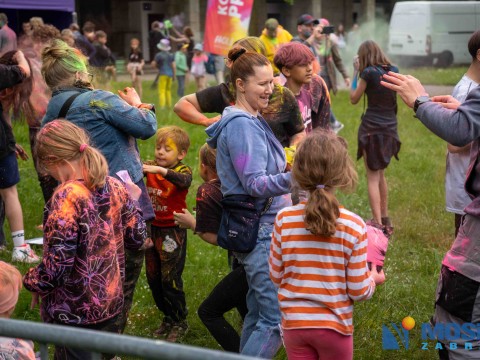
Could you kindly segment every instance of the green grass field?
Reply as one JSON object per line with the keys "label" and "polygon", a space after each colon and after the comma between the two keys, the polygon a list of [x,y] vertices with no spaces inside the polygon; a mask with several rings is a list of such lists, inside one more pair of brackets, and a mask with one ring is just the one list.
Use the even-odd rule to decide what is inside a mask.
{"label": "green grass field", "polygon": [[[356,304],[354,315],[354,359],[437,359],[432,343],[429,351],[421,350],[420,324],[428,321],[433,312],[434,294],[442,258],[452,241],[454,225],[453,215],[445,212],[444,199],[445,143],[429,132],[413,115],[413,111],[407,108],[399,101],[399,131],[402,144],[399,161],[393,160],[386,173],[389,187],[389,208],[395,231],[388,250],[385,266],[387,282],[379,287],[371,300]],[[189,312],[188,321],[191,329],[182,343],[214,349],[221,349],[201,323],[196,314],[196,309],[214,286],[228,271],[226,251],[206,244],[190,232],[188,236],[187,264],[184,273],[184,284]],[[18,187],[25,219],[25,229],[27,238],[42,236],[41,232],[34,227],[42,222],[43,200],[32,161],[20,162],[21,181]],[[126,332],[133,335],[150,338],[162,319],[155,306],[143,273],[138,283],[134,302]],[[198,150],[206,138],[203,128],[184,123],[171,111],[157,111],[158,126],[176,124],[185,128],[190,135],[192,144],[185,162],[194,169],[194,180],[188,198],[189,209],[193,207],[196,190],[201,181],[198,175]],[[348,91],[341,91],[332,100],[336,117],[346,125],[341,134],[349,141],[351,157],[356,157],[356,136],[363,105],[352,106],[348,101]],[[408,350],[382,351],[382,324],[400,323],[406,315],[413,316],[417,325],[410,333],[410,346]],[[368,202],[364,164],[361,160],[356,162],[360,181],[356,192],[347,196],[339,195],[342,203],[348,208],[366,219],[371,217]],[[40,321],[38,309],[29,310],[30,294],[24,289],[13,317],[17,319]],[[18,142],[28,149],[28,133],[26,123],[16,123],[14,129]],[[138,141],[142,159],[153,159],[154,138],[147,141]],[[439,70],[417,70],[421,80],[444,77]],[[144,101],[158,103],[156,92],[149,89],[149,84],[144,82]],[[234,311],[227,315],[240,331],[241,324],[238,316]],[[456,76],[454,84],[464,73],[464,69],[449,70],[450,77]],[[10,261],[11,251],[5,251],[0,256],[2,260]],[[23,274],[28,269],[29,265],[17,264]],[[115,83],[114,88],[123,88],[128,83]],[[276,358],[286,359],[282,349]],[[192,84],[186,89],[194,91]]]}

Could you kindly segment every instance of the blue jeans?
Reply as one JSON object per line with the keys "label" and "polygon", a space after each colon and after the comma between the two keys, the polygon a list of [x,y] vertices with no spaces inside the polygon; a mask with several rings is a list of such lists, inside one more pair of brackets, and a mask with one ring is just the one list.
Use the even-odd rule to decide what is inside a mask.
{"label": "blue jeans", "polygon": [[176,76],[177,80],[177,84],[178,86],[177,90],[177,94],[179,98],[183,97],[185,92],[185,75],[178,75]]}
{"label": "blue jeans", "polygon": [[237,258],[244,266],[246,273],[249,289],[247,295],[247,302],[248,312],[245,318],[241,337],[240,348],[241,354],[252,356],[271,359],[275,356],[282,343],[279,326],[281,318],[277,295],[277,290],[270,278],[269,273],[269,266],[268,262],[273,224],[267,223],[261,223],[259,229],[257,243],[254,249],[248,254],[242,253],[234,253]]}

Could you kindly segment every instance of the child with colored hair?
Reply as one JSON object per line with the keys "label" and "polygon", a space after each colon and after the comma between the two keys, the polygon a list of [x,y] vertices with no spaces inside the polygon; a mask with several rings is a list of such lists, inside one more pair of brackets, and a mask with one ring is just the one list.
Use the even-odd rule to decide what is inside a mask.
{"label": "child with colored hair", "polygon": [[[224,314],[236,307],[243,320],[248,310],[246,304],[246,295],[249,290],[244,267],[236,262],[234,262],[230,273],[225,276],[215,287],[198,308],[198,316],[211,334],[224,350],[232,352],[239,352],[240,346],[240,336],[232,325],[225,319]],[[199,160],[200,164],[199,173],[204,182],[197,190],[196,203],[196,219],[186,208],[181,212],[174,212],[175,223],[181,227],[192,230],[203,240],[213,245],[217,245],[217,235],[220,225],[222,213],[222,207],[221,203],[222,197],[221,186],[216,167],[216,150],[205,144],[199,150]]]}
{"label": "child with colored hair", "polygon": [[[44,245],[42,262],[27,272],[23,280],[25,288],[33,293],[32,307],[41,296],[41,317],[44,322],[112,332],[121,332],[116,323],[124,310],[125,250],[136,251],[142,247],[146,238],[146,226],[136,202],[141,194],[141,189],[132,182],[123,183],[108,175],[107,161],[99,151],[90,145],[89,138],[84,130],[66,120],[54,120],[43,127],[37,136],[36,150],[39,164],[60,183],[44,209]],[[57,345],[55,349],[55,358],[69,358],[88,359],[91,355],[88,351]]]}
{"label": "child with colored hair", "polygon": [[367,229],[363,220],[357,215],[340,205],[335,195],[336,189],[353,190],[357,181],[357,174],[348,153],[345,140],[328,131],[314,131],[301,142],[297,149],[292,171],[292,175],[301,189],[309,192],[308,200],[281,210],[277,214],[271,242],[269,263],[271,279],[278,288],[278,298],[282,315],[281,324],[287,356],[290,360],[310,358],[321,359],[353,359],[353,302],[372,298],[376,285],[384,282],[384,275],[377,273],[375,269],[370,273],[367,267]]}
{"label": "child with colored hair", "polygon": [[180,212],[186,208],[186,197],[192,181],[192,172],[190,168],[182,163],[190,145],[188,134],[178,126],[169,126],[161,128],[157,131],[155,155],[155,160],[144,164],[143,168],[147,180],[146,185],[156,215],[151,226],[151,235],[154,246],[146,250],[145,258],[147,279],[154,299],[158,308],[164,315],[163,322],[154,334],[165,338],[174,343],[188,331],[188,325],[186,320],[187,312],[182,276],[186,257],[187,230],[176,225],[174,219],[174,212]]}
{"label": "child with colored hair", "polygon": [[[2,261],[0,261],[0,318],[10,318],[14,310],[18,300],[20,290],[22,286],[22,277],[18,269],[13,266]],[[0,358],[5,359],[14,359],[35,360],[35,355],[32,341],[14,338],[0,337]]]}
{"label": "child with colored hair", "polygon": [[132,85],[136,90],[141,99],[143,91],[142,86],[141,75],[143,75],[143,67],[145,62],[143,56],[142,52],[140,48],[140,41],[136,38],[132,38],[130,42],[130,53],[128,58],[127,71],[131,74]]}
{"label": "child with colored hair", "polygon": [[285,86],[295,95],[305,126],[305,130],[307,134],[317,127],[329,129],[330,109],[330,96],[326,85],[323,79],[313,72],[313,65],[315,58],[312,52],[307,46],[297,42],[290,42],[280,46],[274,57],[274,61],[275,65],[286,78]]}

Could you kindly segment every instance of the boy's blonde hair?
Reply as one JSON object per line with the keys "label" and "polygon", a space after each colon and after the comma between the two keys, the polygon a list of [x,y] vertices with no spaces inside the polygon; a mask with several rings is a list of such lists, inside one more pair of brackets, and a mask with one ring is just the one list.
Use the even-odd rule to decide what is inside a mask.
{"label": "boy's blonde hair", "polygon": [[217,172],[216,165],[216,149],[211,148],[208,144],[205,143],[200,149],[199,152],[199,161],[207,167],[216,173]]}
{"label": "boy's blonde hair", "polygon": [[306,228],[316,235],[331,236],[336,232],[336,221],[340,214],[339,203],[334,194],[334,189],[345,191],[354,190],[358,177],[353,162],[349,156],[346,141],[331,131],[315,130],[302,141],[297,148],[292,171],[292,176],[300,188],[309,191],[310,195],[305,208],[305,218]]}
{"label": "boy's blonde hair", "polygon": [[105,157],[96,149],[90,145],[89,138],[84,130],[70,122],[65,120],[54,120],[43,127],[38,134],[35,149],[38,160],[41,166],[51,165],[65,161],[79,160],[82,168],[82,174],[86,187],[91,190],[100,187],[104,185],[108,174],[108,166]]}
{"label": "boy's blonde hair", "polygon": [[183,129],[177,126],[166,126],[161,128],[157,130],[156,137],[156,146],[160,145],[166,142],[167,139],[171,139],[177,147],[179,152],[183,151],[187,152],[189,148],[190,144],[188,133]]}
{"label": "boy's blonde hair", "polygon": [[9,317],[13,311],[18,300],[19,293],[22,286],[22,276],[17,268],[5,262],[0,261],[0,314],[2,315],[7,314]]}

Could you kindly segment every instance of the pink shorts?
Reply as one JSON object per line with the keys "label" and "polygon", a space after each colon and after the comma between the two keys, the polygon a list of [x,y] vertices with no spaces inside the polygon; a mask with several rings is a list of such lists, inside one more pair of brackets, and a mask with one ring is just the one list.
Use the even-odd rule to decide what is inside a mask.
{"label": "pink shorts", "polygon": [[353,336],[349,335],[343,335],[335,330],[310,328],[308,329],[290,329],[292,330],[283,329],[283,339],[287,354],[289,360],[352,360],[353,356]]}

